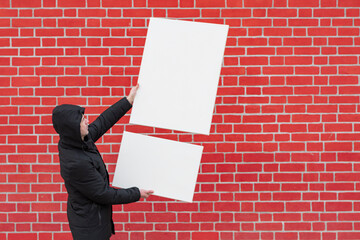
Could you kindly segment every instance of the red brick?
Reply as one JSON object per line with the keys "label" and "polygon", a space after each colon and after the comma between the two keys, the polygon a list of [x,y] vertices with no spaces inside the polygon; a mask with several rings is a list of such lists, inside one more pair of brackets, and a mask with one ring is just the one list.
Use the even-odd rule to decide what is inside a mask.
{"label": "red brick", "polygon": [[62,0],[58,0],[58,7],[85,7],[86,5],[86,4],[85,0],[78,0],[70,1]]}
{"label": "red brick", "polygon": [[176,222],[176,214],[174,213],[146,213],[146,218],[147,222]]}
{"label": "red brick", "polygon": [[12,0],[11,3],[12,3],[12,7],[15,8],[40,8],[41,6],[41,0],[28,1],[16,0]]}
{"label": "red brick", "polygon": [[349,202],[326,202],[326,211],[330,212],[333,211],[352,211],[353,206],[352,208],[353,203]]}
{"label": "red brick", "polygon": [[296,202],[287,202],[286,205],[286,211],[289,212],[297,212],[310,211],[310,203],[306,202],[300,202],[302,203]]}
{"label": "red brick", "polygon": [[352,143],[350,142],[337,142],[333,143],[325,143],[325,151],[349,151],[351,152],[353,150]]}
{"label": "red brick", "polygon": [[201,8],[212,8],[217,7],[221,8],[225,7],[226,1],[224,0],[216,0],[212,1],[204,0],[197,0],[196,3],[196,7]]}
{"label": "red brick", "polygon": [[33,66],[40,65],[40,58],[34,57],[35,58],[29,57],[20,57],[18,58],[13,58],[12,61],[12,65],[15,66]]}
{"label": "red brick", "polygon": [[223,223],[219,222],[221,223],[215,223],[215,230],[220,231],[236,231],[236,232],[240,231],[240,223]]}
{"label": "red brick", "polygon": [[360,238],[360,234],[358,232],[350,231],[349,232],[339,231],[338,235],[338,239],[345,240],[355,240]]}
{"label": "red brick", "polygon": [[273,1],[271,0],[245,0],[244,3],[244,7],[256,8],[263,7],[272,7]]}
{"label": "red brick", "polygon": [[341,7],[360,7],[360,3],[358,1],[354,0],[339,0],[338,2],[338,6]]}
{"label": "red brick", "polygon": [[300,2],[296,0],[289,0],[288,5],[288,7],[301,7],[299,8],[306,7],[319,7],[319,2],[315,2],[310,0],[305,0]]}
{"label": "red brick", "polygon": [[360,215],[357,213],[339,213],[338,216],[339,221],[359,221],[360,217]]}
{"label": "red brick", "polygon": [[218,202],[216,203],[215,204],[215,211],[231,212],[235,211],[239,211],[240,209],[240,203],[238,202]]}
{"label": "red brick", "polygon": [[360,154],[358,153],[338,153],[338,160],[341,161],[348,161],[352,162],[356,161],[360,161]]}
{"label": "red brick", "polygon": [[[151,9],[123,9],[123,17],[135,17],[133,18],[140,17],[151,17],[152,14]],[[176,3],[177,5],[177,0]],[[118,17],[117,15],[116,17]]]}
{"label": "red brick", "polygon": [[8,236],[8,240],[14,240],[23,239],[34,240],[38,240],[37,235],[37,233],[9,233]]}
{"label": "red brick", "polygon": [[255,203],[255,211],[258,212],[283,212],[285,208],[284,203],[280,202],[259,202]]}
{"label": "red brick", "polygon": [[[266,11],[268,11],[268,17],[279,17],[277,18],[284,17],[297,17],[297,10],[295,9],[288,9],[274,8],[270,8]],[[291,20],[290,18],[289,20]]]}
{"label": "red brick", "polygon": [[222,9],[222,17],[228,18],[232,18],[232,17],[236,18],[243,17],[251,17],[251,9],[245,9],[233,8],[231,9]]}
{"label": "red brick", "polygon": [[204,232],[193,232],[192,234],[192,238],[190,239],[195,240],[201,240],[205,239],[210,240],[215,240],[219,239],[219,233],[217,232],[208,232],[202,231]]}
{"label": "red brick", "polygon": [[108,8],[119,7],[132,7],[132,1],[130,0],[119,1],[113,0],[103,0],[102,3],[102,7]]}

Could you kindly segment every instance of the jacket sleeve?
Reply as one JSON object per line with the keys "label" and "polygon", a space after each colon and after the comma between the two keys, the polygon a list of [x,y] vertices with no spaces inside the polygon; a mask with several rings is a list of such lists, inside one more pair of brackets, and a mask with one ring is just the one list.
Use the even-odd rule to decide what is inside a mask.
{"label": "jacket sleeve", "polygon": [[124,97],[104,111],[94,122],[89,125],[89,133],[93,141],[95,142],[104,134],[123,116],[130,110],[132,106],[125,97]]}
{"label": "jacket sleeve", "polygon": [[110,187],[105,180],[101,175],[91,163],[87,162],[88,163],[76,164],[71,168],[70,179],[70,184],[74,186],[78,191],[86,197],[95,202],[99,204],[123,204],[135,202],[140,199],[140,190],[136,187],[125,189],[118,189]]}

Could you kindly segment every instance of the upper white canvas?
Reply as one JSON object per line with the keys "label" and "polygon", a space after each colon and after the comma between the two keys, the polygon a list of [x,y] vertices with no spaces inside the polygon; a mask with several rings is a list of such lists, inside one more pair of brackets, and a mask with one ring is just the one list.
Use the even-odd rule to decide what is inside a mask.
{"label": "upper white canvas", "polygon": [[135,124],[209,135],[222,62],[227,37],[228,25],[213,24],[155,18],[151,18],[149,25],[138,81],[140,85],[133,106],[130,123]]}

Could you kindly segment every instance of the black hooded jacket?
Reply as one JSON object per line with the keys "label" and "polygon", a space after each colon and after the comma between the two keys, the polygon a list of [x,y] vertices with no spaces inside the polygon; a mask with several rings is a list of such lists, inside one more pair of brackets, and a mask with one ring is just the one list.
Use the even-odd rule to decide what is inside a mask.
{"label": "black hooded jacket", "polygon": [[66,104],[58,106],[53,110],[52,117],[53,125],[60,138],[58,145],[61,171],[61,175],[64,180],[68,194],[67,209],[67,213],[70,229],[75,240],[100,240],[109,239],[112,233],[114,234],[114,225],[112,219],[112,204],[124,204],[138,201],[140,198],[140,192],[138,188],[120,189],[113,188],[109,186],[109,176],[105,165],[101,156],[94,143],[116,123],[132,106],[125,97],[103,112],[95,121],[88,126],[88,135],[82,140],[80,132],[80,123],[85,109],[79,106]]}

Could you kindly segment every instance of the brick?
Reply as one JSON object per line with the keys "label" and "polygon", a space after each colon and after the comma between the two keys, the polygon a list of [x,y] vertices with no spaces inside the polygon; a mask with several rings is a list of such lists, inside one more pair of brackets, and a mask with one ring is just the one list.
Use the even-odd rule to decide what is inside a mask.
{"label": "brick", "polygon": [[240,203],[238,202],[219,202],[215,203],[215,211],[230,212],[236,211],[235,212],[240,210]]}
{"label": "brick", "polygon": [[274,160],[274,155],[272,154],[268,154],[264,153],[260,154],[256,153],[245,153],[244,156],[244,162],[273,162]]}
{"label": "brick", "polygon": [[119,1],[113,0],[103,0],[102,3],[102,7],[106,8],[121,7],[132,7],[132,1],[130,0]]}
{"label": "brick", "polygon": [[240,223],[223,223],[219,222],[221,223],[215,223],[215,230],[220,231],[240,231]]}
{"label": "brick", "polygon": [[[177,223],[173,224],[169,224],[169,230],[172,231],[182,231],[186,230],[195,231],[199,230],[199,224],[195,223]],[[163,229],[166,230],[166,228]]]}
{"label": "brick", "polygon": [[254,189],[257,191],[279,191],[280,189],[280,184],[266,183],[258,183],[260,184],[255,184]]}
{"label": "brick", "polygon": [[15,66],[33,66],[40,65],[40,58],[36,57],[33,58],[29,57],[20,57],[18,58],[13,58],[12,61],[12,65]]}
{"label": "brick", "polygon": [[341,7],[360,7],[360,3],[358,1],[354,0],[339,0],[338,2],[338,6]]}
{"label": "brick", "polygon": [[326,17],[330,18],[337,17],[344,17],[345,15],[344,9],[335,9],[328,8],[324,9],[314,9],[314,17]]}
{"label": "brick", "polygon": [[72,28],[77,27],[81,28],[79,27],[85,27],[85,19],[67,18],[69,19],[58,19],[58,26],[61,27],[70,27]]}
{"label": "brick", "polygon": [[222,9],[221,16],[226,18],[230,18],[235,17],[233,18],[246,17],[251,17],[251,9],[245,9],[233,8],[231,9]]}
{"label": "brick", "polygon": [[[280,18],[285,17],[297,17],[297,10],[295,9],[291,9],[273,8],[269,8],[268,10],[267,8],[268,16],[269,17],[276,17]],[[291,20],[290,18],[289,20]]]}
{"label": "brick", "polygon": [[333,211],[352,211],[352,205],[354,205],[350,202],[326,202],[326,211],[330,212]]}
{"label": "brick", "polygon": [[200,240],[204,239],[211,240],[215,240],[219,239],[219,233],[217,232],[208,232],[202,231],[204,232],[193,232],[191,236],[192,236],[191,240]]}
{"label": "brick", "polygon": [[266,122],[268,123],[275,122],[275,116],[273,115],[265,115],[261,116],[243,116],[243,122],[246,123],[261,123]]}
{"label": "brick", "polygon": [[95,28],[90,28],[92,29],[88,28],[90,29],[82,29],[81,32],[81,36],[89,36],[87,37],[91,36],[102,37],[106,37],[110,36],[110,31],[109,29],[97,28],[99,29]]}
{"label": "brick", "polygon": [[109,68],[107,67],[82,67],[81,70],[82,74],[87,75],[108,75],[109,73]]}
{"label": "brick", "polygon": [[85,65],[85,58],[83,57],[58,57],[57,59],[57,63],[59,66],[63,65],[68,66],[68,65],[72,66],[76,66],[81,65],[79,66]]}
{"label": "brick", "polygon": [[300,202],[302,203],[296,202],[287,202],[286,205],[286,211],[289,212],[297,212],[310,211],[310,203],[306,202]]}
{"label": "brick", "polygon": [[296,57],[285,57],[285,64],[288,65],[311,65],[313,62],[312,57],[298,57],[294,56]]}
{"label": "brick", "polygon": [[[263,38],[239,38],[238,41],[237,45],[240,46],[266,46],[267,44],[267,39]],[[265,51],[260,51],[264,49],[262,48],[261,47],[259,53],[263,53],[260,55],[267,54],[263,52]],[[249,54],[251,53],[250,50],[253,50],[251,49],[247,49]],[[273,51],[271,52],[275,52],[274,48],[269,48]],[[254,55],[253,53],[252,55]]]}
{"label": "brick", "polygon": [[219,213],[193,213],[191,216],[192,223],[193,222],[218,222],[220,218],[220,217]]}
{"label": "brick", "polygon": [[338,108],[337,105],[312,105],[307,107],[309,108],[307,109],[309,113],[336,113]]}
{"label": "brick", "polygon": [[285,38],[283,39],[284,43],[284,46],[310,46],[312,42],[311,38]]}
{"label": "brick", "polygon": [[127,27],[131,25],[131,19],[102,19],[102,23],[101,21],[103,27]]}
{"label": "brick", "polygon": [[339,193],[339,200],[359,200],[360,198],[360,197],[359,193],[353,192],[348,192],[344,193]]}
{"label": "brick", "polygon": [[264,36],[291,36],[292,34],[292,30],[288,28],[265,28],[264,31]]}
{"label": "brick", "polygon": [[351,142],[344,142],[338,143],[334,142],[336,143],[325,143],[325,151],[351,151],[353,150]]}
{"label": "brick", "polygon": [[268,65],[268,58],[266,57],[240,57],[240,64],[243,65]]}
{"label": "brick", "polygon": [[353,240],[359,239],[360,235],[360,234],[356,233],[358,232],[351,231],[349,232],[339,232],[338,235],[338,239],[341,239],[346,240],[344,239],[350,240],[355,239]]}
{"label": "brick", "polygon": [[79,0],[69,1],[71,2],[64,0],[58,0],[58,7],[64,8],[65,6],[65,8],[76,7],[74,8],[79,7],[86,7],[86,3],[85,0]]}
{"label": "brick", "polygon": [[10,2],[8,1],[4,1],[0,3],[0,7],[9,8],[10,6]]}
{"label": "brick", "polygon": [[253,18],[249,19],[243,19],[242,23],[244,27],[264,26],[271,26],[271,19],[258,19]]}
{"label": "brick", "polygon": [[300,221],[301,219],[301,214],[295,213],[275,213],[274,216],[274,221]]}
{"label": "brick", "polygon": [[[299,18],[295,19],[289,19],[288,22],[289,26],[294,26],[298,27],[302,26],[305,27],[314,26],[318,26],[319,24],[319,20],[317,19],[308,19]],[[297,42],[300,42],[302,38],[297,38]],[[289,38],[288,41],[290,40]]]}
{"label": "brick", "polygon": [[41,6],[41,0],[36,0],[28,2],[25,2],[21,0],[12,0],[12,7],[15,8],[40,8]]}
{"label": "brick", "polygon": [[81,55],[90,55],[88,56],[93,55],[91,56],[98,55],[109,55],[109,49],[107,48],[81,48],[80,51]]}
{"label": "brick", "polygon": [[360,154],[358,153],[338,153],[338,160],[341,161],[347,161],[351,162],[356,161],[360,161]]}
{"label": "brick", "polygon": [[[147,17],[151,17],[152,15],[151,9],[123,9],[123,17],[129,17],[133,18],[142,17],[142,18]],[[177,1],[176,2],[177,4]]]}
{"label": "brick", "polygon": [[339,213],[338,216],[339,221],[358,221],[360,217],[360,215],[357,213]]}
{"label": "brick", "polygon": [[18,19],[13,19],[12,23],[12,27],[41,27],[41,19],[29,18],[20,18]]}
{"label": "brick", "polygon": [[58,38],[57,40],[57,44],[59,47],[66,46],[85,46],[86,44],[86,39],[82,38]]}
{"label": "brick", "polygon": [[38,37],[45,37],[64,36],[64,30],[62,29],[54,29],[48,28],[50,29],[35,29],[35,35]]}
{"label": "brick", "polygon": [[284,203],[280,202],[256,202],[255,205],[255,212],[283,212],[284,210]]}
{"label": "brick", "polygon": [[176,220],[176,214],[174,213],[146,213],[146,218],[147,222],[175,222]]}
{"label": "brick", "polygon": [[299,222],[295,223],[285,223],[285,231],[308,231],[312,230],[311,223]]}
{"label": "brick", "polygon": [[301,7],[299,8],[308,7],[319,7],[319,2],[315,2],[310,0],[305,0],[300,2],[295,0],[289,0],[288,5],[288,7]]}
{"label": "brick", "polygon": [[216,0],[212,1],[202,0],[197,0],[196,3],[196,7],[201,8],[213,8],[217,7],[221,8],[225,7],[225,2],[227,1],[223,0]]}

